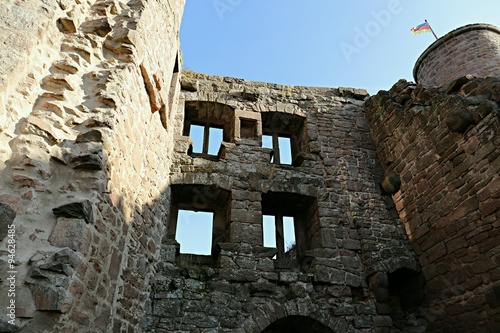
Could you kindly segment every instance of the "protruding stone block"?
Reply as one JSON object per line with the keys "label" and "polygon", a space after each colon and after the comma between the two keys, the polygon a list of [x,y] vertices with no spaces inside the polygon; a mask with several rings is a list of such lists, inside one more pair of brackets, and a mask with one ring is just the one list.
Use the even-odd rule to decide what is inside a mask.
{"label": "protruding stone block", "polygon": [[60,24],[59,29],[60,27],[61,32],[66,33],[75,33],[76,31],[77,30],[73,19],[67,17],[63,17],[58,20],[59,24]]}
{"label": "protruding stone block", "polygon": [[453,132],[460,133],[464,133],[470,125],[474,125],[474,121],[470,112],[466,109],[458,109],[450,113],[446,118],[446,124],[449,129]]}
{"label": "protruding stone block", "polygon": [[57,247],[66,247],[79,252],[85,253],[89,245],[90,236],[84,219],[62,218],[58,218],[57,223],[52,232],[49,238],[50,244]]}
{"label": "protruding stone block", "polygon": [[81,219],[85,219],[86,222],[92,222],[94,219],[93,214],[92,205],[89,200],[84,200],[82,201],[69,203],[55,208],[54,207],[53,212],[56,216],[61,217]]}
{"label": "protruding stone block", "polygon": [[388,176],[387,176],[382,180],[381,185],[384,191],[389,194],[394,194],[399,191],[401,184],[401,180],[399,176],[400,175],[393,174]]}
{"label": "protruding stone block", "polygon": [[75,141],[76,143],[95,142],[103,142],[102,133],[98,130],[94,129],[88,131],[84,133],[80,133],[77,137]]}

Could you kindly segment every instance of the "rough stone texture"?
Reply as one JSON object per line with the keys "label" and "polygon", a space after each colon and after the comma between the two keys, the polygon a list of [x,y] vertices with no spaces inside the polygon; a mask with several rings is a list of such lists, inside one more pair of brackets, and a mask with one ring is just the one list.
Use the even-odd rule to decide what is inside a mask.
{"label": "rough stone texture", "polygon": [[[39,332],[208,332],[269,333],[306,328],[321,332],[424,332],[430,321],[435,330],[453,331],[473,326],[485,331],[497,326],[500,289],[498,266],[498,110],[499,90],[497,80],[462,78],[439,91],[400,83],[391,91],[370,99],[369,123],[363,107],[368,94],[363,89],[294,87],[182,72],[178,35],[184,0],[86,0],[28,1],[4,0],[0,9],[0,38],[5,43],[0,53],[0,222],[15,223],[16,320],[13,326],[0,317],[0,331]],[[175,239],[179,208],[214,212],[211,255],[180,254],[182,246]],[[263,247],[262,214],[294,216],[297,242],[291,251]],[[193,152],[189,125],[207,122],[223,130],[223,141],[217,155]],[[292,165],[269,162],[280,158],[279,149],[261,148],[262,135],[274,134],[292,138]],[[5,238],[1,244],[0,308],[6,309],[9,261]],[[409,103],[416,115],[401,123],[401,109]],[[421,131],[438,135],[435,148]],[[411,128],[411,122],[436,125]],[[432,174],[426,184],[423,170]]]}
{"label": "rough stone texture", "polygon": [[446,85],[450,82],[460,77],[467,75],[471,75],[483,78],[489,76],[500,77],[500,28],[486,24],[471,24],[456,29],[443,36],[430,45],[419,58],[416,63],[413,72],[416,82],[424,85],[437,86]]}
{"label": "rough stone texture", "polygon": [[[162,111],[176,109],[180,87],[177,73],[179,48],[178,33],[184,4],[183,0],[148,1],[144,0],[60,0],[24,1],[4,0],[0,9],[0,38],[3,42],[0,56],[0,203],[9,207],[16,215],[16,245],[17,324],[24,332],[122,332],[141,331],[140,323],[150,292],[150,279],[156,272],[153,264],[159,256],[160,240],[165,229],[166,201],[173,132],[164,127]],[[1,305],[8,301],[5,289],[1,288]]]}
{"label": "rough stone texture", "polygon": [[[459,80],[462,84],[451,83],[455,91],[446,93],[446,86],[439,89],[422,87],[402,80],[393,86],[390,91],[381,91],[366,102],[367,116],[385,172],[400,175],[402,188],[392,196],[415,252],[419,257],[427,284],[426,312],[431,324],[428,332],[493,332],[499,327],[500,303],[495,292],[500,280],[500,258],[498,254],[500,247],[500,138],[500,80],[492,78],[471,80]],[[451,131],[446,120],[457,110],[466,110],[474,121],[462,132]]]}
{"label": "rough stone texture", "polygon": [[9,227],[13,222],[16,216],[16,213],[9,205],[5,203],[0,203],[0,241],[1,241],[8,235]]}
{"label": "rough stone texture", "polygon": [[[172,234],[165,239],[162,248],[163,260],[159,265],[160,274],[153,286],[151,317],[147,319],[158,332],[214,330],[220,332],[234,332],[243,327],[246,332],[273,332],[286,329],[295,319],[297,327],[317,327],[318,332],[350,331],[393,326],[391,321],[378,318],[374,290],[367,282],[367,277],[377,273],[383,276],[403,268],[419,271],[419,266],[392,204],[379,185],[382,178],[362,106],[367,95],[362,89],[290,87],[223,77],[210,76],[183,71],[182,87],[189,87],[183,93],[186,107],[175,115],[176,145],[171,172],[171,182],[176,186],[171,198],[173,206],[181,201],[185,205],[209,204],[210,190],[198,198],[186,194],[187,202],[181,200],[179,186],[188,188],[194,184],[220,187],[231,193],[229,222],[225,236],[210,257],[180,254]],[[296,258],[272,259],[276,252],[262,247],[262,213],[270,208],[265,199],[276,197],[270,202],[275,209],[284,209],[291,204],[313,211],[305,226],[303,243],[298,237]],[[296,117],[302,117],[304,126],[299,145],[301,161],[298,166],[269,163],[271,148],[261,148],[261,137],[242,138],[239,126],[243,119],[255,119],[258,126],[266,127],[266,120],[277,114],[282,116],[276,126],[283,130],[292,122],[298,124]],[[189,153],[190,140],[183,125],[194,114],[193,107],[214,122],[222,118],[235,130],[224,141],[217,157]],[[227,106],[224,117],[216,115],[219,103]],[[296,201],[299,195],[311,198],[305,202]],[[267,129],[258,127],[257,132],[263,133]],[[387,304],[388,298],[379,304]],[[308,324],[307,318],[315,319]]]}

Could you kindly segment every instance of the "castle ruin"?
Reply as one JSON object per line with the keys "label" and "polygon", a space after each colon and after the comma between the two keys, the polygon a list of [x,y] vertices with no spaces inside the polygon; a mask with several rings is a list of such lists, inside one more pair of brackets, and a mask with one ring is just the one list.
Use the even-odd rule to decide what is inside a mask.
{"label": "castle ruin", "polygon": [[[1,7],[0,92],[0,307],[0,332],[189,332],[193,333],[370,332],[496,332],[500,324],[500,30],[484,23],[461,27],[440,38],[425,51],[415,65],[415,83],[400,80],[392,88],[370,97],[364,89],[287,86],[183,71],[178,35],[185,0],[89,0],[25,1],[5,0]],[[201,235],[211,244],[204,255],[187,252],[175,237],[185,221],[179,217],[185,211],[210,213],[212,232]],[[286,243],[285,228],[293,229],[294,245]],[[272,235],[263,226],[264,215],[273,221]],[[264,246],[264,237],[274,239],[275,246]],[[211,145],[219,134],[215,151]],[[202,136],[189,136],[196,129]]]}

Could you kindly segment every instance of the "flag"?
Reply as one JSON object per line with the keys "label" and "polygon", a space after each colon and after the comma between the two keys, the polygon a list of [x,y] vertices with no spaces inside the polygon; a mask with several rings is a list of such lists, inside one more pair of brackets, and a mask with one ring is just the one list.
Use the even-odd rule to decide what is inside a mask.
{"label": "flag", "polygon": [[411,31],[414,34],[424,33],[427,32],[431,32],[431,28],[429,24],[426,22],[412,28]]}

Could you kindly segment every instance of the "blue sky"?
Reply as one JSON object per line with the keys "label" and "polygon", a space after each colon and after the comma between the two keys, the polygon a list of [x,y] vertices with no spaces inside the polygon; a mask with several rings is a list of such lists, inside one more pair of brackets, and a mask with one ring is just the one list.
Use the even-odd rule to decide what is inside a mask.
{"label": "blue sky", "polygon": [[427,19],[439,37],[460,26],[472,23],[488,23],[500,26],[500,0],[413,1],[405,0],[347,1],[327,0],[187,0],[181,31],[181,48],[183,52],[183,67],[203,73],[290,85],[366,88],[372,95],[381,89],[388,89],[400,78],[412,80],[413,65],[419,56],[435,39],[431,33],[412,35],[410,29]]}

